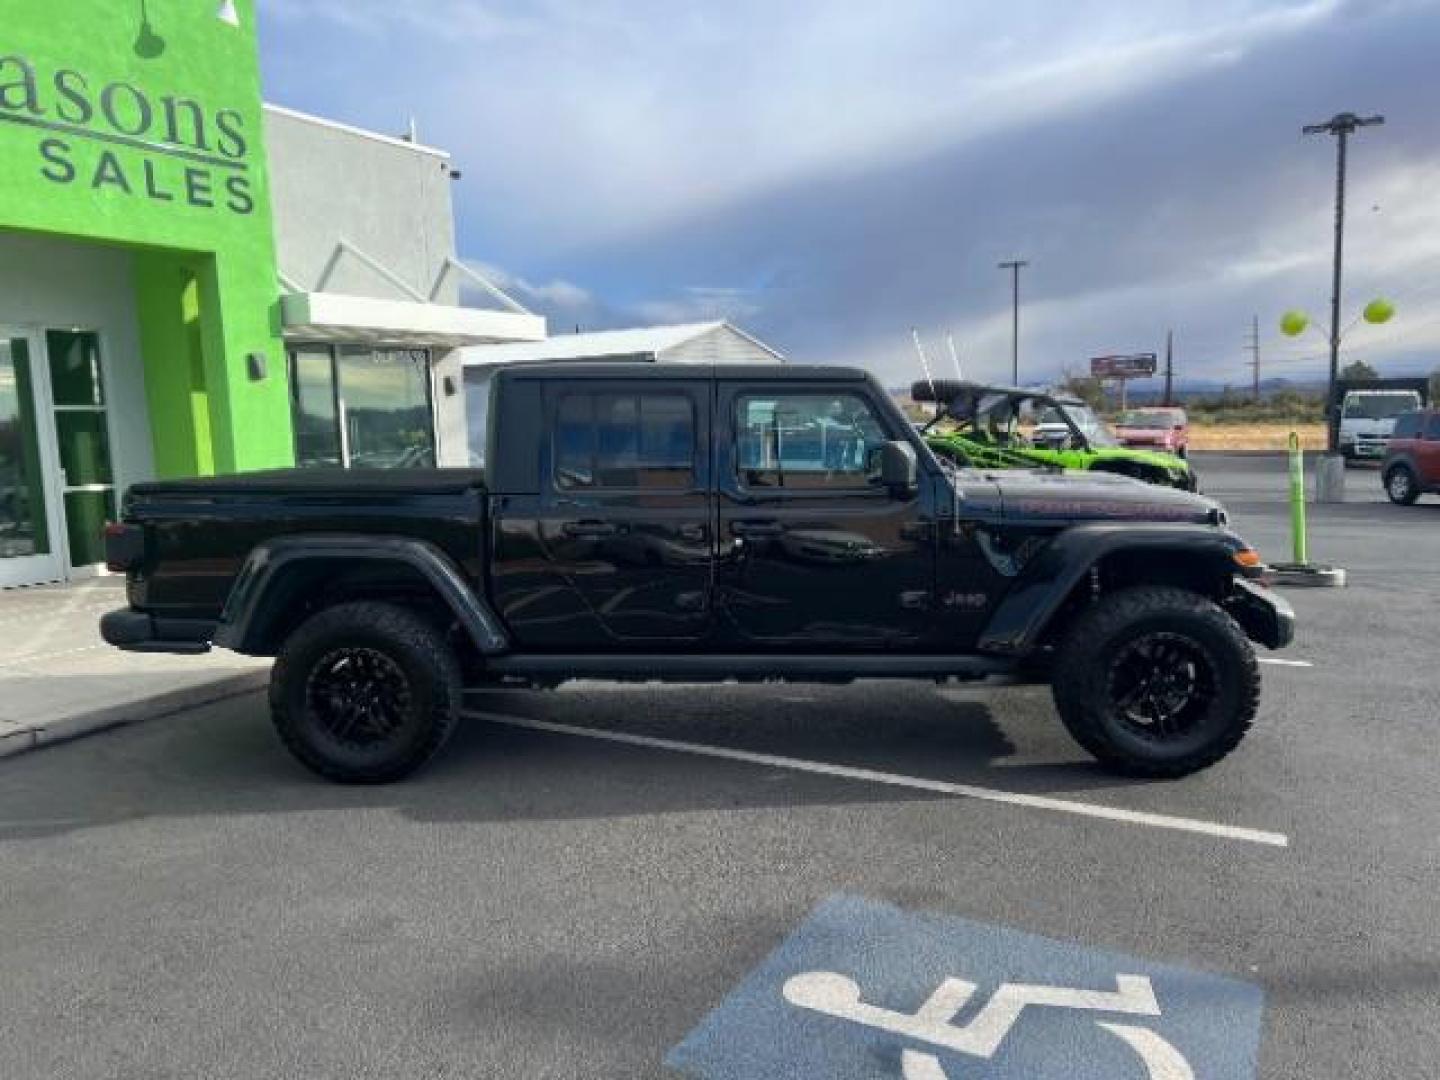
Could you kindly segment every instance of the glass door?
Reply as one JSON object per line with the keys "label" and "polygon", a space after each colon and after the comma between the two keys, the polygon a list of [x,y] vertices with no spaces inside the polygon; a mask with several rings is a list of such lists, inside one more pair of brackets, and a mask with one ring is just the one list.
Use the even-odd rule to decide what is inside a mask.
{"label": "glass door", "polygon": [[46,335],[48,370],[70,567],[87,567],[103,562],[103,529],[106,521],[116,518],[116,500],[102,375],[99,336],[92,331],[48,331]]}
{"label": "glass door", "polygon": [[0,588],[57,581],[65,577],[60,536],[60,498],[53,461],[53,443],[47,425],[41,425],[48,412],[45,372],[38,367],[42,354],[37,334],[0,327]]}

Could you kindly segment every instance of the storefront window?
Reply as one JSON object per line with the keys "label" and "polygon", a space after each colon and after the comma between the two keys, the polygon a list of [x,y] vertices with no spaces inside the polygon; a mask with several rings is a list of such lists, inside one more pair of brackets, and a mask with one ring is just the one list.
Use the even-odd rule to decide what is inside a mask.
{"label": "storefront window", "polygon": [[292,412],[295,435],[297,464],[302,467],[340,466],[343,462],[337,413],[333,357],[330,348],[300,348],[291,353]]}
{"label": "storefront window", "polygon": [[296,441],[296,460],[299,467],[343,466],[361,468],[434,467],[436,459],[428,351],[422,350],[380,350],[349,346],[306,346],[290,352],[290,377]]}

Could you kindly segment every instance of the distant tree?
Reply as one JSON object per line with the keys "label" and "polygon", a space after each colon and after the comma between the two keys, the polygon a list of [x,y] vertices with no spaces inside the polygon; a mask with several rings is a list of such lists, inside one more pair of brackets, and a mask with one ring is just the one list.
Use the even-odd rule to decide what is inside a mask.
{"label": "distant tree", "polygon": [[1363,360],[1357,360],[1349,363],[1341,369],[1339,377],[1344,380],[1356,380],[1375,379],[1379,377],[1378,371]]}
{"label": "distant tree", "polygon": [[1061,384],[1061,388],[1064,392],[1079,398],[1098,411],[1104,410],[1106,403],[1103,382],[1097,378],[1067,372]]}

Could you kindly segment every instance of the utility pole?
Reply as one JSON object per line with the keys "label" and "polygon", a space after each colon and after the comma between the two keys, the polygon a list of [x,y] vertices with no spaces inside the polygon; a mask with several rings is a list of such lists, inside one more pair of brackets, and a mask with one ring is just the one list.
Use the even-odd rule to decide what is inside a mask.
{"label": "utility pole", "polygon": [[1327,398],[1328,428],[1328,449],[1332,454],[1338,451],[1339,411],[1336,407],[1335,396],[1339,364],[1340,326],[1344,209],[1348,138],[1360,128],[1384,123],[1383,116],[1360,117],[1353,113],[1341,113],[1322,123],[1303,126],[1302,134],[1332,134],[1337,140],[1336,190],[1329,372],[1329,382]]}
{"label": "utility pole", "polygon": [[1250,363],[1252,367],[1252,399],[1257,402],[1260,400],[1260,362],[1261,356],[1258,316],[1252,316],[1252,325],[1249,339],[1244,347],[1253,354]]}
{"label": "utility pole", "polygon": [[1167,330],[1163,404],[1168,407],[1173,405],[1173,330]]}
{"label": "utility pole", "polygon": [[1028,266],[1028,260],[1010,260],[999,262],[998,268],[1011,270],[1012,278],[1012,385],[1019,386],[1018,367],[1018,316],[1019,272],[1021,268]]}

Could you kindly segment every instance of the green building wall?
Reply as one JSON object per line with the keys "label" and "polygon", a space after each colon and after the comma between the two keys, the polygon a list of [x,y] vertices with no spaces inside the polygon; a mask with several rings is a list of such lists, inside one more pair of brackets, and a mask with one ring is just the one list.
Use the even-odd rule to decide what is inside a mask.
{"label": "green building wall", "polygon": [[[275,251],[263,134],[254,2],[239,0],[239,28],[217,18],[217,4],[204,0],[0,0],[0,227],[132,248],[156,474],[171,476],[293,465],[293,442],[280,329]],[[266,377],[252,378],[247,356],[264,356]]]}

